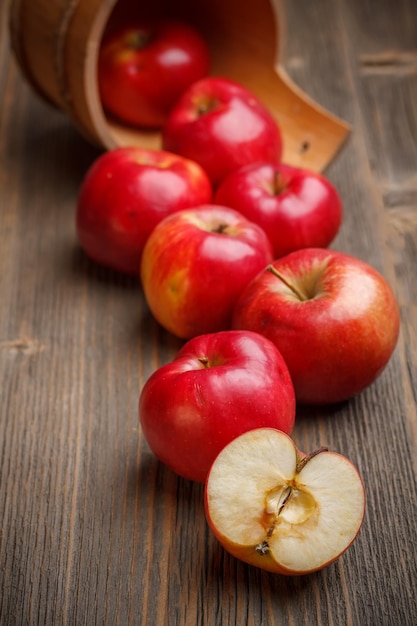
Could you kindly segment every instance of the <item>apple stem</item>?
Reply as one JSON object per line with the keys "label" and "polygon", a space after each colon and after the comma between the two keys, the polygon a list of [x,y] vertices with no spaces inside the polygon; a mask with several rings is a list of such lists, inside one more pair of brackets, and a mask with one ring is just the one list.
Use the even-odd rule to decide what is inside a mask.
{"label": "apple stem", "polygon": [[328,448],[323,446],[312,452],[306,456],[302,458],[297,462],[296,469],[297,473],[301,471],[306,464],[314,457],[323,452],[329,451],[328,450]]}
{"label": "apple stem", "polygon": [[202,116],[209,112],[210,111],[210,107],[209,103],[203,102],[205,103],[201,103],[198,107],[198,116]]}
{"label": "apple stem", "polygon": [[220,234],[224,234],[226,231],[228,227],[228,224],[222,223],[219,224],[219,225],[214,228],[213,228],[211,232]]}
{"label": "apple stem", "polygon": [[205,368],[208,368],[209,366],[209,360],[207,356],[203,356],[205,357],[199,357],[198,360]]}
{"label": "apple stem", "polygon": [[200,117],[214,110],[218,105],[217,99],[208,97],[198,102],[197,111],[198,116]]}
{"label": "apple stem", "polygon": [[152,34],[145,30],[139,30],[132,33],[129,33],[127,42],[130,48],[135,50],[139,50],[145,48],[150,42],[152,38]]}
{"label": "apple stem", "polygon": [[287,182],[285,178],[279,170],[274,171],[273,187],[273,191],[274,195],[278,195],[284,191],[287,187]]}
{"label": "apple stem", "polygon": [[284,277],[272,264],[267,266],[266,270],[270,272],[284,283],[299,299],[301,301],[305,301],[309,299],[308,295],[301,291]]}

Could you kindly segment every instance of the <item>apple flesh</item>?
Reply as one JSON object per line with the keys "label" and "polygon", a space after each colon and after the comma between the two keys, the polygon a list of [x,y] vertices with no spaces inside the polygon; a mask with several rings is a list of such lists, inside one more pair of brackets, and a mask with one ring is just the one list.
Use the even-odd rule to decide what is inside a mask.
{"label": "apple flesh", "polygon": [[221,184],[217,190],[214,199],[216,203],[232,207],[263,228],[268,236],[273,246],[275,259],[301,248],[318,247],[328,247],[338,233],[342,219],[342,205],[338,192],[328,179],[322,175],[303,168],[294,167],[286,164],[254,163],[232,172]]}
{"label": "apple flesh", "polygon": [[235,557],[250,564],[271,572],[288,575],[308,574],[324,568],[342,555],[353,542],[361,527],[365,510],[365,491],[360,475],[352,463],[340,454],[321,449],[307,456],[300,453],[289,435],[274,429],[260,428],[247,432],[236,438],[219,453],[209,472],[205,488],[205,511],[209,526],[223,547]]}
{"label": "apple flesh", "polygon": [[224,331],[195,337],[183,346],[173,361],[162,366],[154,372],[144,385],[139,400],[139,410],[140,422],[146,439],[155,456],[178,474],[185,478],[203,483],[209,469],[220,450],[234,438],[247,430],[262,426],[277,428],[288,433],[292,432],[295,416],[295,396],[288,369],[279,352],[271,342],[258,334],[245,331]]}
{"label": "apple flesh", "polygon": [[398,306],[392,289],[380,273],[368,264],[350,255],[332,250],[308,248],[296,251],[275,261],[262,272],[244,289],[234,308],[232,327],[260,332],[274,342],[286,361],[295,387],[297,402],[305,404],[321,404],[341,402],[359,393],[373,382],[385,368],[395,348],[399,332],[400,319]]}

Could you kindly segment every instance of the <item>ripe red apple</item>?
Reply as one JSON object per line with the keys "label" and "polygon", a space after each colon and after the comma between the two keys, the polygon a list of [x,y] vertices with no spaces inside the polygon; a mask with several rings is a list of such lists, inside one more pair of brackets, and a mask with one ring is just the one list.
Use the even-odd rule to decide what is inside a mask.
{"label": "ripe red apple", "polygon": [[211,467],[205,486],[205,502],[206,518],[211,529],[224,548],[234,556],[250,564],[271,572],[288,575],[308,574],[321,569],[333,562],[345,552],[359,533],[365,513],[365,493],[362,480],[353,464],[343,456],[322,448],[308,455],[301,454],[288,434],[268,428],[259,428],[247,432],[236,438],[221,451]]}
{"label": "ripe red apple", "polygon": [[209,52],[206,43],[198,32],[191,26],[178,21],[162,20],[139,21],[110,30],[104,37],[99,51],[98,75],[99,89],[103,105],[106,110],[123,121],[138,126],[160,128],[165,122],[169,112],[179,97],[190,85],[208,74],[210,66]]}
{"label": "ripe red apple", "polygon": [[400,321],[398,305],[392,290],[381,274],[361,260],[337,251],[322,249],[302,249],[275,261],[250,283],[237,301],[233,317],[233,328],[258,331],[273,341],[283,355],[292,377],[298,402],[308,404],[334,403],[347,399],[360,392],[377,378],[388,362],[397,342]]}
{"label": "ripe red apple", "polygon": [[143,290],[150,309],[157,321],[166,329],[180,338],[188,339],[197,335],[223,330],[230,328],[233,307],[243,289],[272,259],[271,245],[263,230],[230,208],[214,205],[204,205],[175,213],[161,221],[151,233],[144,248],[141,265],[141,275]]}
{"label": "ripe red apple", "polygon": [[145,384],[140,394],[139,405],[140,422],[146,439],[156,457],[178,474],[188,479],[203,482],[215,458],[224,446],[241,433],[260,426],[269,426],[290,433],[293,427],[295,414],[295,400],[293,386],[285,363],[276,347],[267,339],[256,333],[244,331],[222,331],[196,337],[185,344],[172,362],[164,365],[154,372]]}
{"label": "ripe red apple", "polygon": [[133,275],[139,275],[142,250],[149,235],[158,222],[168,215],[185,208],[210,201],[212,196],[211,184],[205,173],[198,164],[179,156],[162,151],[147,150],[137,147],[122,147],[106,152],[95,161],[88,171],[82,184],[78,198],[76,217],[76,227],[79,240],[86,253],[93,259],[102,264]]}
{"label": "ripe red apple", "polygon": [[304,169],[282,164],[278,165],[270,163],[254,163],[234,171],[222,182],[215,195],[215,202],[234,208],[263,228],[267,234],[273,246],[275,259],[301,248],[316,247],[327,247],[336,237],[342,221],[342,204],[338,193],[332,184],[323,175]]}
{"label": "ripe red apple", "polygon": [[163,131],[163,148],[199,162],[208,174],[214,185],[218,185],[229,173],[240,167],[256,161],[269,161],[276,163],[280,160],[282,149],[281,133],[277,123],[270,113],[254,94],[239,84],[224,78],[209,77],[199,80],[186,90],[172,110]]}

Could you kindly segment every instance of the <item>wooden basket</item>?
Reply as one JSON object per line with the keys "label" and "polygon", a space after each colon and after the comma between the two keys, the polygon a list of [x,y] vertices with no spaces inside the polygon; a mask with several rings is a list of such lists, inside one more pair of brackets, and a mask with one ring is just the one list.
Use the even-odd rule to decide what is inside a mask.
{"label": "wooden basket", "polygon": [[212,74],[234,79],[253,91],[273,113],[282,130],[284,145],[283,160],[291,164],[302,166],[318,171],[323,170],[337,152],[349,132],[347,124],[330,114],[304,94],[289,78],[279,63],[279,42],[282,46],[282,38],[279,30],[277,0],[170,0],[153,0],[149,3],[130,0],[22,0],[12,0],[10,7],[10,30],[13,51],[23,74],[33,87],[44,99],[65,112],[82,133],[92,142],[106,149],[129,144],[152,148],[161,148],[161,137],[159,132],[141,131],[118,124],[106,117],[99,99],[96,68],[100,41],[111,14],[113,19],[120,15],[148,15],[152,6],[152,12],[184,19],[198,28],[208,43],[212,59]]}

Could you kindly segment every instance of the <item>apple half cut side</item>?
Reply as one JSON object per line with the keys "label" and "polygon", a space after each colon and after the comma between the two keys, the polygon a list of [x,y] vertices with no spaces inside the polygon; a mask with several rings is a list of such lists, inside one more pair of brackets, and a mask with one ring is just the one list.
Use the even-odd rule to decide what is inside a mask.
{"label": "apple half cut side", "polygon": [[222,450],[211,467],[205,486],[205,508],[208,525],[224,548],[236,558],[268,571],[288,575],[308,574],[321,569],[333,562],[352,544],[362,525],[365,509],[365,492],[362,480],[355,466],[342,455],[322,448],[309,455],[302,455],[288,435],[275,429],[259,428],[247,432],[235,439]]}

